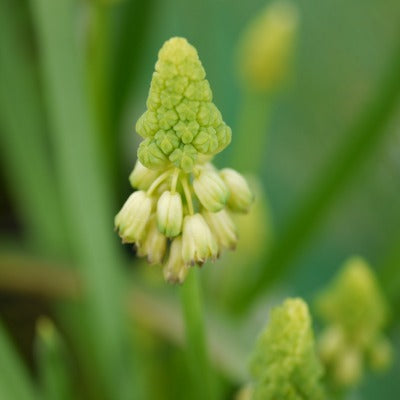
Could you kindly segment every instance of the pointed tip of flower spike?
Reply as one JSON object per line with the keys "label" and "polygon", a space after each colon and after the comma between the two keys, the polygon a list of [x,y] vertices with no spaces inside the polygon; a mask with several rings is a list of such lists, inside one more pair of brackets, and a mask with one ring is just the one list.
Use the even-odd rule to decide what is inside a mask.
{"label": "pointed tip of flower spike", "polygon": [[155,68],[147,101],[148,110],[140,117],[136,125],[137,132],[145,139],[141,144],[138,150],[138,158],[143,165],[151,169],[158,169],[171,163],[187,172],[191,172],[196,162],[197,157],[201,155],[213,155],[223,150],[229,143],[231,139],[231,132],[224,122],[220,113],[217,108],[212,102],[212,93],[208,82],[205,78],[205,71],[199,59],[196,49],[183,38],[174,37],[164,43],[160,50]]}

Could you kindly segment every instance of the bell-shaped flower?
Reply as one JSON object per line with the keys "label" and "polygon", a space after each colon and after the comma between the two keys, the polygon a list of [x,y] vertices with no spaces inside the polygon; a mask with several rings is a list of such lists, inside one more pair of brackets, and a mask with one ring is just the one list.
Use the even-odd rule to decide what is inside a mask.
{"label": "bell-shaped flower", "polygon": [[166,251],[167,243],[167,239],[158,229],[155,215],[153,215],[150,220],[146,233],[145,237],[142,243],[137,248],[137,252],[138,256],[142,257],[147,256],[147,260],[149,264],[161,264],[163,260]]}
{"label": "bell-shaped flower", "polygon": [[203,211],[203,215],[206,221],[209,226],[211,231],[216,239],[220,249],[225,248],[231,249],[231,250],[235,249],[238,240],[236,227],[234,223],[226,210],[221,210],[221,211],[214,213],[207,211]]}
{"label": "bell-shaped flower", "polygon": [[127,200],[120,211],[115,218],[115,227],[117,230],[124,243],[131,243],[140,242],[144,238],[146,229],[151,213],[153,203],[153,199],[143,191],[135,191]]}
{"label": "bell-shaped flower", "polygon": [[183,223],[182,244],[182,257],[186,265],[202,264],[208,259],[215,259],[218,254],[218,247],[209,227],[201,214],[197,213],[197,214],[185,216]]}
{"label": "bell-shaped flower", "polygon": [[235,212],[247,213],[254,199],[253,193],[252,193],[246,180],[241,174],[234,170],[229,168],[224,168],[226,169],[221,170],[220,175],[222,179],[225,183],[229,190],[230,194],[227,203],[227,205]]}
{"label": "bell-shaped flower", "polygon": [[181,196],[178,192],[173,193],[167,189],[160,197],[157,204],[157,222],[159,231],[169,238],[175,237],[181,233],[182,226],[183,212],[182,201]]}
{"label": "bell-shaped flower", "polygon": [[218,174],[218,173],[211,169],[203,169],[199,174],[193,181],[193,188],[195,193],[203,207],[212,212],[217,212],[224,208],[229,196],[229,192],[227,186]]}
{"label": "bell-shaped flower", "polygon": [[183,262],[182,255],[182,238],[179,236],[172,241],[170,248],[169,256],[167,261],[163,269],[164,278],[168,282],[173,283],[177,283],[181,284],[185,279],[188,272],[188,266]]}
{"label": "bell-shaped flower", "polygon": [[153,182],[160,174],[160,170],[153,170],[146,167],[138,160],[137,160],[136,164],[129,177],[129,181],[132,187],[136,188],[140,190],[147,190]]}

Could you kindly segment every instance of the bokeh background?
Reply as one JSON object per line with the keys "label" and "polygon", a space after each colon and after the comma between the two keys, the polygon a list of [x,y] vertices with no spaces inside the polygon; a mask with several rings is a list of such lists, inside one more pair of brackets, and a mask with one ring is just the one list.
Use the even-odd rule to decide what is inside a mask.
{"label": "bokeh background", "polygon": [[[298,9],[299,23],[291,72],[279,89],[270,94],[267,108],[268,122],[261,131],[237,129],[246,92],[238,77],[238,45],[244,28],[268,3],[257,0],[240,1],[82,0],[0,0],[0,311],[3,329],[0,351],[0,367],[1,399],[28,398],[11,396],[18,370],[35,382],[42,376],[37,351],[37,319],[44,314],[54,322],[63,339],[73,395],[58,398],[104,399],[108,398],[185,399],[195,397],[188,375],[190,364],[186,361],[178,288],[164,283],[159,268],[145,266],[128,246],[122,247],[113,231],[113,217],[131,190],[127,177],[134,165],[139,138],[133,126],[143,111],[157,53],[163,42],[173,36],[184,36],[197,48],[213,92],[214,101],[233,130],[233,145],[215,160],[219,166],[233,165],[253,148],[235,147],[235,133],[259,139],[263,145],[260,169],[240,172],[256,175],[262,188],[259,196],[262,210],[242,235],[261,237],[257,255],[248,255],[238,247],[238,256],[204,267],[203,284],[210,357],[217,377],[220,398],[230,399],[247,378],[247,361],[257,333],[267,320],[269,306],[286,296],[303,296],[311,305],[316,292],[327,283],[347,257],[357,254],[366,258],[374,268],[393,309],[388,332],[399,351],[400,261],[400,35],[400,3],[394,0],[330,1],[292,0]],[[352,393],[354,399],[394,399],[400,395],[399,364],[397,357],[386,375],[368,375]],[[16,366],[13,362],[10,340],[20,360]]]}

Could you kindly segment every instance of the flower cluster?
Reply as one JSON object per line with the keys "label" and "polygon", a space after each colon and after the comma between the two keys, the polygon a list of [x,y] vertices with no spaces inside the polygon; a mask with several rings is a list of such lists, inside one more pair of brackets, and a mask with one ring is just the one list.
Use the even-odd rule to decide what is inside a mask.
{"label": "flower cluster", "polygon": [[332,284],[321,293],[317,300],[317,310],[327,324],[319,340],[319,352],[327,368],[328,376],[334,385],[341,387],[351,386],[360,381],[366,364],[377,370],[387,368],[391,358],[391,344],[384,336],[382,331],[388,317],[388,307],[372,271],[366,262],[361,257],[353,257],[347,261]]}
{"label": "flower cluster", "polygon": [[321,382],[323,371],[315,350],[312,323],[307,304],[300,298],[286,299],[283,304],[273,309],[267,326],[260,336],[256,345],[251,364],[251,371],[254,381],[252,387],[252,400],[299,400],[303,399],[316,400],[321,400],[325,398],[324,391]]}
{"label": "flower cluster", "polygon": [[130,176],[130,185],[138,190],[131,195],[115,218],[115,225],[123,242],[135,244],[138,256],[146,256],[150,264],[163,264],[165,280],[173,282],[183,283],[190,266],[201,265],[209,259],[216,259],[223,249],[233,249],[237,241],[236,228],[230,216],[231,212],[246,213],[252,202],[253,196],[245,179],[236,171],[228,168],[218,171],[211,162],[212,157],[228,145],[231,139],[231,130],[223,121],[220,113],[212,101],[212,94],[202,66],[195,49],[184,38],[172,38],[161,47],[147,102],[148,109],[137,122],[136,131],[146,139],[139,145],[138,160]]}

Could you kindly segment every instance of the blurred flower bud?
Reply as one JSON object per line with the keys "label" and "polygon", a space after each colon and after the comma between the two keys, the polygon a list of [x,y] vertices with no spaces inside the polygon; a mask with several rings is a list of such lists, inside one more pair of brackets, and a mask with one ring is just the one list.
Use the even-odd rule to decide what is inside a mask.
{"label": "blurred flower bud", "polygon": [[167,239],[158,229],[155,215],[154,214],[149,223],[146,234],[142,244],[138,244],[137,251],[138,256],[142,257],[147,256],[147,260],[149,264],[161,264],[163,260],[166,250],[167,243]]}
{"label": "blurred flower bud", "polygon": [[183,283],[187,275],[188,271],[188,266],[185,265],[182,258],[182,238],[177,236],[172,242],[170,248],[169,256],[167,261],[163,269],[164,278],[167,282],[174,283]]}
{"label": "blurred flower bud", "polygon": [[393,358],[393,349],[391,343],[386,338],[382,337],[377,339],[370,349],[368,355],[370,367],[376,371],[383,371],[387,369],[391,363]]}
{"label": "blurred flower bud", "polygon": [[319,339],[318,346],[319,354],[322,360],[326,363],[332,362],[336,356],[342,352],[343,348],[346,344],[346,341],[343,330],[338,326],[331,326],[324,331],[321,335]]}
{"label": "blurred flower bud", "polygon": [[156,170],[152,170],[142,165],[138,159],[134,168],[129,177],[129,180],[132,187],[137,189],[146,191],[157,177],[160,175],[160,172]]}
{"label": "blurred flower bud", "polygon": [[336,381],[339,385],[344,386],[350,386],[356,384],[361,378],[363,372],[363,368],[362,357],[359,350],[355,348],[349,348],[345,349],[342,354],[338,357],[336,362],[334,365],[334,369],[333,373]]}
{"label": "blurred flower bud", "polygon": [[220,175],[222,179],[225,183],[228,188],[230,194],[227,203],[227,205],[235,212],[247,213],[254,199],[254,197],[245,178],[235,170],[228,168],[224,168],[226,169],[221,170]]}
{"label": "blurred flower bud", "polygon": [[218,174],[218,173],[213,170],[209,169],[202,169],[198,176],[193,180],[193,185],[194,191],[203,207],[210,211],[215,212],[219,211],[224,207],[229,195],[229,192],[227,186]]}
{"label": "blurred flower bud", "polygon": [[275,89],[286,77],[290,68],[293,49],[297,31],[298,21],[298,13],[294,4],[289,1],[283,0],[279,0],[267,6],[263,13],[252,21],[243,35],[239,53],[239,69],[244,84],[252,90],[259,92],[266,92]]}
{"label": "blurred flower bud", "polygon": [[216,239],[220,249],[225,248],[233,250],[236,246],[237,240],[237,230],[235,225],[231,218],[226,210],[222,210],[216,213],[205,211],[202,213],[206,221],[209,226],[211,231]]}
{"label": "blurred flower bud", "polygon": [[197,213],[197,214],[185,216],[183,224],[182,243],[182,257],[186,265],[202,264],[209,258],[215,259],[218,253],[218,247],[209,227],[202,216],[203,215]]}
{"label": "blurred flower bud", "polygon": [[150,217],[153,203],[153,199],[147,195],[145,191],[135,191],[127,200],[120,211],[115,218],[115,227],[118,231],[120,236],[125,243],[131,243],[140,242],[144,237],[146,227]]}
{"label": "blurred flower bud", "polygon": [[170,238],[179,235],[181,231],[183,214],[182,201],[181,197],[179,193],[172,193],[168,190],[163,193],[159,199],[157,205],[157,216],[158,230],[166,236]]}

